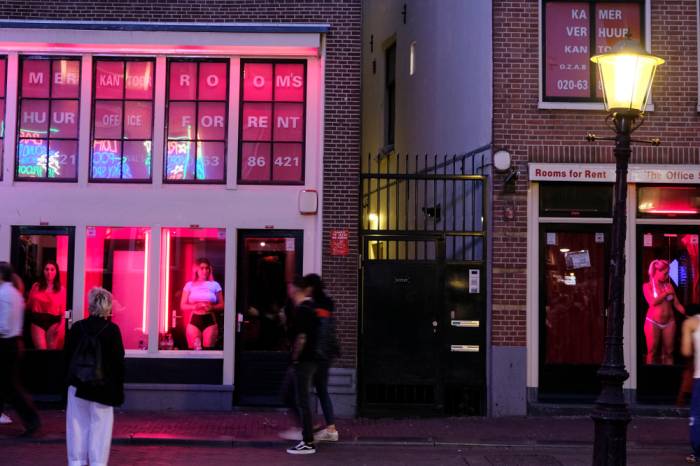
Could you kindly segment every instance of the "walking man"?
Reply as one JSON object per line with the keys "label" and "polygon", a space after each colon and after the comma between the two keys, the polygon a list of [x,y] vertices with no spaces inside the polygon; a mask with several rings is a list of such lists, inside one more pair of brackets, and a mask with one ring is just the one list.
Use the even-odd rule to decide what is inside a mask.
{"label": "walking man", "polygon": [[690,427],[690,441],[693,453],[686,457],[687,463],[695,463],[700,461],[700,315],[695,314],[696,308],[688,314],[693,314],[684,321],[682,328],[681,353],[687,357],[693,357],[694,367],[691,401],[689,425]]}
{"label": "walking man", "polygon": [[22,387],[19,377],[19,365],[24,346],[21,337],[23,325],[24,309],[24,302],[22,296],[12,283],[13,270],[10,264],[6,262],[0,262],[0,412],[3,408],[4,401],[10,401],[15,409],[21,420],[25,429],[23,436],[30,436],[40,428],[40,420],[37,412],[32,402]]}

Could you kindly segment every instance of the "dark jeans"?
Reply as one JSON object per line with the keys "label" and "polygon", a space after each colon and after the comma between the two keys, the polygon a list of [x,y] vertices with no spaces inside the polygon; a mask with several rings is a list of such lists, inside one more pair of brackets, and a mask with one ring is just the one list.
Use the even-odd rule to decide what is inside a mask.
{"label": "dark jeans", "polygon": [[0,411],[4,410],[4,402],[9,401],[15,409],[26,429],[35,429],[40,423],[38,413],[31,400],[22,387],[19,376],[19,366],[23,350],[23,343],[19,337],[11,338],[0,338]]}
{"label": "dark jeans", "polygon": [[293,414],[302,428],[302,437],[305,443],[313,443],[313,433],[312,416],[310,402],[310,390],[316,370],[316,363],[307,361],[296,364],[291,367],[287,374],[285,398]]}
{"label": "dark jeans", "polygon": [[317,369],[314,375],[314,385],[324,416],[326,425],[331,425],[335,424],[334,417],[333,407],[331,399],[328,393],[328,385],[330,362],[317,362]]}
{"label": "dark jeans", "polygon": [[690,412],[690,440],[693,453],[698,457],[700,457],[700,379],[695,378],[693,382],[692,394]]}

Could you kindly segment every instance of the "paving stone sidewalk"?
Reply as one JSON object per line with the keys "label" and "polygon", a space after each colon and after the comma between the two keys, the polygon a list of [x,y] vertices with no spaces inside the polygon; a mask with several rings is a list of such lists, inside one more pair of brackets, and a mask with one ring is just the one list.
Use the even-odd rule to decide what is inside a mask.
{"label": "paving stone sidewalk", "polygon": [[[342,419],[338,421],[341,443],[356,444],[453,445],[512,446],[583,446],[593,444],[593,421],[587,416],[558,417],[542,416],[529,417],[485,418],[477,417],[413,419]],[[261,446],[289,443],[276,435],[292,425],[285,412],[277,411],[238,410],[227,412],[167,412],[119,411],[115,413],[114,444],[167,445],[172,444]],[[634,417],[628,428],[628,445],[637,448],[661,448],[668,447],[688,449],[688,420],[681,418]],[[45,410],[41,412],[43,423],[41,433],[31,441],[50,443],[62,442],[65,438],[65,412],[60,410]],[[0,440],[14,439],[22,430],[19,422],[0,426]]]}

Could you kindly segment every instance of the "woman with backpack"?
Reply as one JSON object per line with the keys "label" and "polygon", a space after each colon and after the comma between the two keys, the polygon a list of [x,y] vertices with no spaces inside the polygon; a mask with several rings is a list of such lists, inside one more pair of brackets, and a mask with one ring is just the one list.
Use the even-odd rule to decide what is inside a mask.
{"label": "woman with backpack", "polygon": [[124,399],[124,347],[119,327],[111,322],[112,306],[112,294],[103,288],[95,287],[88,292],[89,318],[74,323],[68,334],[66,349],[68,364],[68,397],[66,415],[66,437],[68,461],[68,466],[100,466],[108,464],[111,442],[113,422],[113,407],[121,405]]}

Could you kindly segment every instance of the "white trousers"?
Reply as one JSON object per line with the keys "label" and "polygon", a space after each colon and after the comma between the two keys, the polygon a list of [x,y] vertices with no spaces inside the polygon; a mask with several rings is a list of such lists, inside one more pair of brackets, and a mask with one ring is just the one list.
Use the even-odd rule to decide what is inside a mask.
{"label": "white trousers", "polygon": [[68,466],[107,466],[109,458],[113,424],[113,407],[75,397],[76,387],[69,385],[66,418],[66,435]]}

